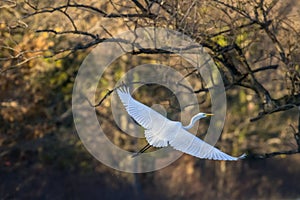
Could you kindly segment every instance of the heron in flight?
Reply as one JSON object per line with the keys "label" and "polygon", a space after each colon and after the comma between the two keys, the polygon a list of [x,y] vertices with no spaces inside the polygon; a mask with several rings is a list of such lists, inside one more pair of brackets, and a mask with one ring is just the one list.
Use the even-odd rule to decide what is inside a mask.
{"label": "heron in flight", "polygon": [[131,95],[128,87],[123,86],[117,89],[117,93],[126,110],[131,117],[140,125],[145,129],[145,137],[148,143],[145,147],[140,150],[140,151],[133,155],[133,157],[147,150],[150,146],[159,147],[165,147],[169,145],[175,149],[180,151],[202,159],[223,160],[228,160],[235,161],[244,158],[245,154],[239,157],[234,157],[227,154],[223,152],[202,140],[189,132],[187,131],[191,129],[197,120],[213,115],[214,114],[199,113],[192,117],[192,118],[188,126],[183,126],[181,122],[175,121],[170,120],[154,110],[147,106],[135,100]]}

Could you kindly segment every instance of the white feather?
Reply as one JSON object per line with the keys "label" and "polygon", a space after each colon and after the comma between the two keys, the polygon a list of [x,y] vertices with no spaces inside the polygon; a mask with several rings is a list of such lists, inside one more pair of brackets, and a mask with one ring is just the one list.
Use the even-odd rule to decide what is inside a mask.
{"label": "white feather", "polygon": [[168,140],[167,142],[166,138],[161,137],[161,129],[170,121],[159,113],[147,106],[133,99],[128,88],[127,87],[123,87],[119,89],[118,88],[117,92],[126,110],[131,117],[139,124],[146,129],[145,131],[145,135],[147,140],[150,145],[157,147],[164,147],[168,145]]}
{"label": "white feather", "polygon": [[209,144],[200,139],[194,135],[183,129],[180,129],[177,133],[177,134],[173,139],[169,141],[170,146],[171,146],[175,149],[202,159],[223,160],[237,160],[240,158],[234,157],[233,157],[223,152]]}

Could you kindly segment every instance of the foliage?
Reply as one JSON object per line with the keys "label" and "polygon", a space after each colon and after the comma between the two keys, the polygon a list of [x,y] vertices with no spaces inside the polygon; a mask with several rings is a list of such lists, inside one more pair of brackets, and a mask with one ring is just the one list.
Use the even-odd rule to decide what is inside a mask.
{"label": "foliage", "polygon": [[[88,180],[99,177],[95,184],[104,184],[110,195],[134,193],[139,200],[139,195],[170,198],[182,199],[202,197],[206,199],[217,198],[241,199],[246,198],[288,198],[299,197],[300,188],[296,184],[299,178],[299,158],[285,151],[291,149],[295,153],[299,152],[299,140],[294,139],[299,135],[300,77],[299,43],[300,38],[299,3],[295,1],[260,0],[234,1],[225,0],[199,1],[89,1],[85,0],[51,1],[14,0],[0,2],[0,177],[2,181],[0,189],[0,199],[19,198],[21,194],[28,198],[46,198],[43,194],[32,192],[35,188],[29,184],[27,192],[25,184],[43,182],[37,173],[45,175],[46,185],[52,183],[47,171],[63,171],[76,178],[79,173],[82,179],[89,173]],[[205,47],[214,60],[222,74],[227,91],[228,105],[227,118],[221,140],[217,145],[227,152],[236,155],[246,151],[251,155],[265,158],[274,155],[265,153],[282,152],[281,157],[270,161],[247,161],[237,164],[196,160],[186,155],[166,169],[145,175],[132,175],[115,171],[104,166],[89,155],[84,148],[75,133],[71,109],[72,88],[80,64],[93,47],[116,34],[125,31],[148,26],[164,27],[184,33]],[[204,82],[198,74],[190,69],[188,63],[174,55],[153,51],[142,51],[124,55],[109,67],[103,76],[97,89],[98,97],[94,102],[102,102],[97,108],[98,118],[105,118],[103,126],[113,134],[107,136],[117,145],[126,150],[136,151],[136,143],[142,147],[146,141],[142,140],[137,141],[119,131],[115,125],[111,116],[108,91],[112,91],[115,84],[131,66],[147,63],[158,63],[168,65],[181,72],[194,87],[202,109],[210,109],[210,100]],[[178,103],[170,91],[154,85],[140,88],[136,97],[146,103],[155,102],[163,105],[171,119],[178,119]],[[30,175],[29,179],[20,180],[13,176],[26,177],[28,171]],[[37,184],[47,194],[47,187]],[[201,127],[206,128],[208,123],[203,122]],[[92,188],[96,191],[106,192],[98,188]],[[285,185],[292,186],[288,192]]]}

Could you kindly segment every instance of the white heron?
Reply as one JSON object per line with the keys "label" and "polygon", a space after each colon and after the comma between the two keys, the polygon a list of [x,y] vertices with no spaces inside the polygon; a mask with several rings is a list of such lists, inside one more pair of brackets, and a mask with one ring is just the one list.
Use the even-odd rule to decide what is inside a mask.
{"label": "white heron", "polygon": [[192,118],[188,126],[183,126],[181,122],[175,121],[170,120],[165,117],[159,113],[147,106],[135,100],[131,95],[128,87],[123,86],[117,89],[117,93],[126,110],[131,117],[139,124],[145,129],[145,138],[149,144],[139,151],[136,155],[143,152],[151,146],[158,147],[165,147],[169,145],[175,149],[199,158],[205,159],[220,160],[228,160],[235,161],[244,158],[245,154],[239,157],[234,157],[227,154],[223,152],[209,144],[187,131],[192,128],[196,121],[203,118],[214,114],[199,113],[192,117]]}

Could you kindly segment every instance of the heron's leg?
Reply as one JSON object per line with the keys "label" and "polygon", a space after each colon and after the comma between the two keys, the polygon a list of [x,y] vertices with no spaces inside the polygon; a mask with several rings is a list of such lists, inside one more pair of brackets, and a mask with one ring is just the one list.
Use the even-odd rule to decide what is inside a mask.
{"label": "heron's leg", "polygon": [[148,144],[145,146],[139,151],[132,155],[132,157],[135,157],[149,149],[151,146],[152,145]]}

